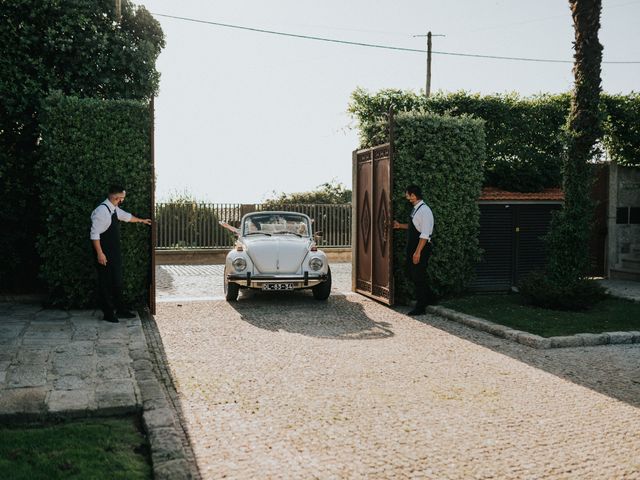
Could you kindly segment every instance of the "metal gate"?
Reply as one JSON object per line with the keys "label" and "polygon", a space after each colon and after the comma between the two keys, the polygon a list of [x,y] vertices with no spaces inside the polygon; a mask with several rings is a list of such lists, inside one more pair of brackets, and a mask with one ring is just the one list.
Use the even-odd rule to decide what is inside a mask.
{"label": "metal gate", "polygon": [[354,253],[352,262],[354,266],[353,290],[389,305],[394,304],[393,277],[392,213],[391,196],[393,176],[392,163],[392,142],[353,152],[354,194],[353,232],[352,239]]}

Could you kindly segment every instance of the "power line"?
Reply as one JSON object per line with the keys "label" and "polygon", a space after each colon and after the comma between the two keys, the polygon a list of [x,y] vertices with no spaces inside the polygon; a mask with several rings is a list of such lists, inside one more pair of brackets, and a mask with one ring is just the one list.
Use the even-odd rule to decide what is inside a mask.
{"label": "power line", "polygon": [[[179,20],[241,30],[304,39],[320,41],[332,43],[383,49],[399,51],[422,53],[426,53],[426,50],[375,44],[342,40],[283,32],[230,24],[202,20],[165,14],[153,13],[153,15]],[[432,51],[433,54],[477,58],[518,61],[536,62],[545,63],[563,63],[574,64],[572,60],[539,59],[535,58],[486,55],[437,51]],[[602,64],[640,64],[640,61],[603,61]]]}

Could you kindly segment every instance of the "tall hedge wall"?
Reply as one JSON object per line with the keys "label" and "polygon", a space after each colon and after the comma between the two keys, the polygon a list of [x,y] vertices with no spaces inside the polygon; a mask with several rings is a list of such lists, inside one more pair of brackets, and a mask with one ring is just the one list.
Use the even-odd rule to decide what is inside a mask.
{"label": "tall hedge wall", "polygon": [[[388,89],[373,93],[358,89],[353,92],[349,108],[350,113],[357,119],[363,147],[376,130],[376,126],[392,107],[396,111],[425,111],[456,116],[466,114],[485,120],[486,145],[485,184],[515,191],[538,191],[547,187],[556,187],[562,184],[562,155],[565,147],[563,133],[570,104],[570,94],[523,97],[513,94],[481,96],[464,92],[438,93],[428,98],[410,91]],[[604,142],[611,156],[621,165],[640,165],[640,94],[616,95],[603,94],[601,107],[604,112]]]}
{"label": "tall hedge wall", "polygon": [[[64,307],[87,307],[95,304],[96,296],[95,254],[89,237],[91,211],[106,198],[109,184],[120,183],[127,189],[127,197],[122,208],[141,218],[149,218],[153,175],[151,163],[150,138],[152,123],[148,105],[138,101],[85,99],[56,95],[48,98],[44,105],[42,120],[42,159],[37,168],[41,183],[44,231],[37,244],[42,260],[41,275],[49,289],[51,304]],[[150,245],[150,228],[143,224],[129,224],[121,222],[124,272],[124,295],[127,302],[134,304],[145,301],[148,289],[151,256]]]}
{"label": "tall hedge wall", "polygon": [[[479,218],[479,209],[476,201],[480,194],[482,182],[482,167],[485,156],[485,138],[483,121],[465,116],[455,117],[423,113],[402,113],[397,115],[394,124],[394,151],[393,210],[395,219],[403,223],[407,223],[411,206],[404,196],[406,186],[417,183],[423,190],[425,201],[432,209],[436,221],[433,235],[434,249],[428,267],[429,285],[437,295],[442,296],[462,291],[473,277],[475,265],[481,256],[478,240]],[[394,276],[397,301],[401,303],[414,297],[411,284],[407,280],[405,265],[406,231],[399,230],[394,233]],[[375,129],[369,130],[370,138],[362,138],[368,147],[379,143],[386,130],[386,125],[379,123]]]}

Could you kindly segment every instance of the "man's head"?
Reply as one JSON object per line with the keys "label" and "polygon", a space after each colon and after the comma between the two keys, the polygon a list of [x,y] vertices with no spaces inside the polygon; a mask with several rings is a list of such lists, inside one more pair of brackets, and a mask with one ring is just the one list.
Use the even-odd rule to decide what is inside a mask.
{"label": "man's head", "polygon": [[125,189],[120,185],[110,185],[108,193],[108,197],[111,203],[115,206],[119,206],[124,201],[126,194]]}
{"label": "man's head", "polygon": [[422,192],[419,186],[415,185],[409,185],[405,190],[405,198],[410,201],[413,206],[423,198]]}

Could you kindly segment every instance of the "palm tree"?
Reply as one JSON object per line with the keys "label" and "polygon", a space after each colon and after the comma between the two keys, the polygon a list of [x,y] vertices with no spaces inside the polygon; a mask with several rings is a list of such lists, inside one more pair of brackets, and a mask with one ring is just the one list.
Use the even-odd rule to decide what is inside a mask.
{"label": "palm tree", "polygon": [[549,272],[552,278],[564,285],[572,283],[585,277],[589,269],[589,249],[590,227],[593,216],[593,203],[591,199],[592,173],[590,161],[596,153],[596,144],[601,135],[600,103],[602,46],[599,41],[598,34],[600,26],[601,0],[569,0],[574,26],[575,35],[574,48],[574,86],[567,126],[567,154],[565,159],[563,180],[565,195],[565,207],[555,220],[550,237],[550,251]]}

